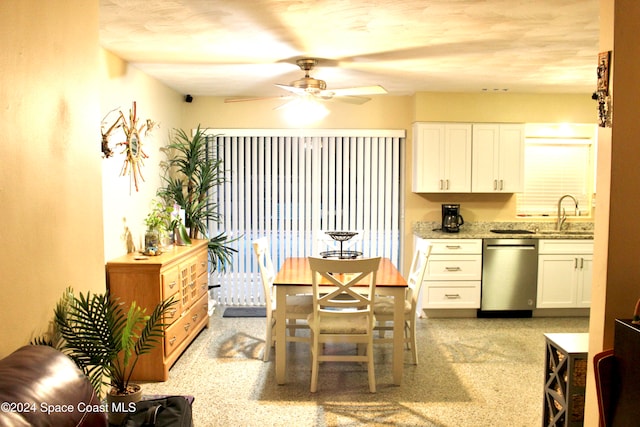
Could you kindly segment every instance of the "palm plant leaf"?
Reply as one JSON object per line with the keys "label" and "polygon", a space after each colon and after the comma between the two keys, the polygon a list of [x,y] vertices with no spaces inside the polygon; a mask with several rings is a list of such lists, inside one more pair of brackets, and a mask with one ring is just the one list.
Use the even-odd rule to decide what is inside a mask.
{"label": "palm plant leaf", "polygon": [[157,305],[151,315],[147,316],[144,309],[133,302],[126,312],[117,299],[111,299],[108,293],[102,294],[80,293],[78,297],[74,296],[72,290],[68,289],[57,305],[54,314],[54,320],[64,340],[63,351],[72,358],[87,376],[99,396],[101,396],[102,386],[108,384],[121,393],[125,393],[139,356],[149,352],[163,334],[162,316],[175,302],[171,300]]}
{"label": "palm plant leaf", "polygon": [[[158,190],[158,195],[164,199],[177,203],[185,212],[185,226],[190,229],[189,238],[208,237],[210,222],[220,223],[222,219],[217,203],[213,202],[211,196],[216,187],[226,181],[222,159],[215,158],[208,150],[208,137],[203,129],[199,126],[191,138],[183,129],[174,129],[170,142],[164,150],[168,157],[167,166],[163,180],[164,186]],[[210,239],[208,252],[210,264],[214,270],[219,269],[223,271],[231,262],[233,253],[237,251],[228,245],[232,242],[224,232]]]}

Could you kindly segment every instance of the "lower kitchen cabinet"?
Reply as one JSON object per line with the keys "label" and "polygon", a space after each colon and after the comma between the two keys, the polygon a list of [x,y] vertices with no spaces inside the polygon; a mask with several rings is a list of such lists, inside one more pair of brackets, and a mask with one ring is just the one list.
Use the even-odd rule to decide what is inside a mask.
{"label": "lower kitchen cabinet", "polygon": [[422,309],[474,309],[480,307],[480,301],[482,266],[482,239],[435,239],[430,241],[433,245],[423,284],[422,297]]}
{"label": "lower kitchen cabinet", "polygon": [[549,239],[539,241],[537,297],[537,308],[590,308],[591,298],[593,240],[557,240]]}
{"label": "lower kitchen cabinet", "polygon": [[107,284],[111,296],[119,298],[124,304],[125,310],[134,301],[149,313],[163,300],[173,299],[177,301],[165,316],[165,335],[149,354],[141,356],[133,373],[133,380],[167,381],[169,369],[203,328],[208,327],[209,322],[208,307],[208,240],[193,240],[191,246],[177,246],[161,255],[138,260],[132,253],[110,261],[106,264]]}

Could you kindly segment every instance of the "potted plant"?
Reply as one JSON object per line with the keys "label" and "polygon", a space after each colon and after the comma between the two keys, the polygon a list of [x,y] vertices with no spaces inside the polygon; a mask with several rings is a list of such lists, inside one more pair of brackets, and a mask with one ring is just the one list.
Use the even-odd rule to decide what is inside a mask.
{"label": "potted plant", "polygon": [[163,336],[164,331],[163,314],[177,302],[169,299],[157,305],[149,315],[145,310],[133,301],[127,310],[118,299],[110,298],[108,293],[91,293],[74,295],[73,290],[68,288],[56,306],[54,313],[54,320],[56,327],[63,339],[62,351],[72,358],[88,377],[100,398],[103,397],[103,385],[108,387],[106,396],[109,409],[109,419],[112,424],[120,424],[127,412],[119,413],[111,409],[118,408],[127,409],[126,405],[115,405],[111,403],[119,398],[133,402],[141,399],[141,389],[139,385],[131,383],[131,377],[140,356],[149,353]]}
{"label": "potted plant", "polygon": [[170,245],[170,235],[173,231],[172,225],[174,218],[173,214],[174,206],[166,203],[160,199],[153,199],[151,203],[152,207],[145,220],[145,224],[147,228],[145,235],[145,246],[142,251],[148,255],[160,255],[163,249]]}
{"label": "potted plant", "polygon": [[175,202],[184,210],[185,216],[184,231],[188,230],[188,238],[209,238],[208,246],[209,260],[214,270],[220,268],[223,272],[227,265],[231,263],[231,256],[236,250],[227,245],[232,241],[224,232],[212,238],[208,237],[208,221],[221,222],[221,217],[218,212],[218,206],[210,196],[214,188],[225,181],[221,160],[213,157],[207,150],[207,137],[203,129],[199,125],[193,136],[189,137],[185,131],[180,129],[174,129],[170,142],[163,150],[167,156],[165,175],[162,177],[164,186],[159,189],[157,193],[163,200]]}

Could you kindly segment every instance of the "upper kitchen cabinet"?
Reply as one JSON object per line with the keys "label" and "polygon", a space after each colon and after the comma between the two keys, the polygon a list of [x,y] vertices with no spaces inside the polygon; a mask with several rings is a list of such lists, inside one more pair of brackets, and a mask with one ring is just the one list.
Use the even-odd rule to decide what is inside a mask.
{"label": "upper kitchen cabinet", "polygon": [[477,193],[511,193],[524,191],[524,124],[473,124],[472,153],[472,192]]}
{"label": "upper kitchen cabinet", "polygon": [[413,169],[412,192],[437,193],[441,192],[464,193],[471,191],[472,132],[472,125],[461,123],[415,123],[413,131]]}

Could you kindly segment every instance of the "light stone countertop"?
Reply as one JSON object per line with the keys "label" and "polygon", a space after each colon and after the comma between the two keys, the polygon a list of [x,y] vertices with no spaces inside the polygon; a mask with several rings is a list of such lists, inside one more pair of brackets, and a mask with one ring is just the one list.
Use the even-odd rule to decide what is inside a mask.
{"label": "light stone countertop", "polygon": [[[569,222],[564,224],[563,231],[559,232],[555,231],[555,223],[551,222],[473,222],[465,223],[460,227],[460,231],[456,233],[445,232],[441,231],[441,222],[437,221],[422,221],[414,223],[413,230],[414,236],[426,239],[474,239],[497,238],[540,239],[593,239],[594,224],[591,222]],[[491,232],[492,229],[505,230],[529,230],[536,232],[533,234],[510,233],[504,234]]]}

